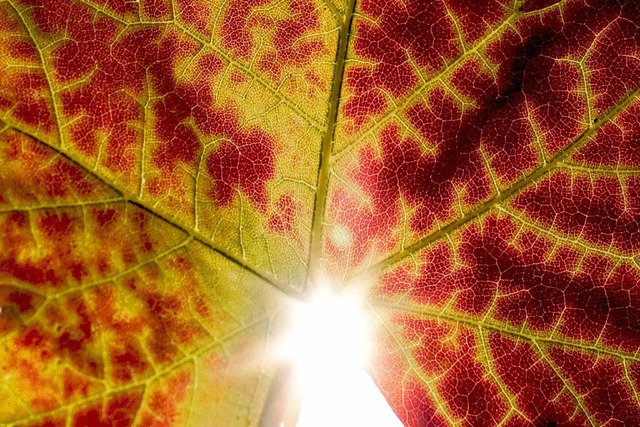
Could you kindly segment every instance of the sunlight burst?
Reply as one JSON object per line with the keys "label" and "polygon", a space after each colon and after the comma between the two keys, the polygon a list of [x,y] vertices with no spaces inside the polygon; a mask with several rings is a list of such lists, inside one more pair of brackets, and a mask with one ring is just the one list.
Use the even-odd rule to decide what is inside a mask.
{"label": "sunlight burst", "polygon": [[361,299],[357,295],[348,293],[334,294],[325,291],[317,293],[308,304],[298,304],[294,307],[292,327],[283,347],[287,358],[295,365],[295,377],[302,395],[302,404],[297,427],[344,427],[358,425],[366,425],[372,427],[401,427],[402,425],[366,371],[372,349],[371,332],[372,319],[367,315]]}

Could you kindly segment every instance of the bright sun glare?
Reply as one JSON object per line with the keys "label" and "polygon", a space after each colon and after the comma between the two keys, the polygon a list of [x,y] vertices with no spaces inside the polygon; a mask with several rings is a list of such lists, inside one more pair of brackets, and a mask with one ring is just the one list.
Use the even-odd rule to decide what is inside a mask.
{"label": "bright sun glare", "polygon": [[308,303],[295,305],[294,310],[292,328],[284,344],[285,355],[295,366],[296,377],[302,394],[302,404],[297,427],[349,427],[365,425],[371,427],[401,427],[402,425],[366,371],[372,347],[370,326],[373,321],[368,317],[361,301],[356,295],[345,293],[339,295],[321,291]]}

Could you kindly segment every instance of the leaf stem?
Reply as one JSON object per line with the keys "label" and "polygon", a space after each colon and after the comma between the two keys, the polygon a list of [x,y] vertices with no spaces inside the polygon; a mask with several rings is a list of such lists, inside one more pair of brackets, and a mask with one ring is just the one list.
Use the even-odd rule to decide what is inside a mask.
{"label": "leaf stem", "polygon": [[341,91],[343,86],[345,67],[356,0],[349,0],[347,6],[343,20],[340,24],[338,46],[336,53],[335,66],[332,80],[330,100],[325,132],[323,136],[320,155],[318,176],[316,190],[308,264],[307,280],[302,290],[303,294],[315,285],[320,269],[320,259],[322,252],[323,229],[331,164],[331,158],[335,131],[339,110]]}

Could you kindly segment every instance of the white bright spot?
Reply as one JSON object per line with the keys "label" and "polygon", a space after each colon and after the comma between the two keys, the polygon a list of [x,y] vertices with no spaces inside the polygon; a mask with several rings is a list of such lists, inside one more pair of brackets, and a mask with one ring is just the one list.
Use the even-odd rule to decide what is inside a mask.
{"label": "white bright spot", "polygon": [[346,376],[341,377],[329,376],[324,380],[324,384],[306,390],[303,399],[299,419],[296,427],[352,427],[356,426],[379,427],[403,427],[403,425],[392,410],[371,378],[364,369],[355,369]]}
{"label": "white bright spot", "polygon": [[293,328],[285,343],[285,356],[295,363],[297,380],[302,394],[302,403],[297,427],[351,427],[355,426],[382,427],[403,427],[400,422],[365,369],[369,360],[371,347],[370,326],[372,322],[365,314],[365,310],[358,298],[350,294],[333,295],[325,292],[316,295],[310,303],[296,305],[293,315]]}
{"label": "white bright spot", "polygon": [[350,230],[344,225],[341,224],[334,226],[331,232],[330,237],[333,244],[338,248],[344,249],[348,247],[352,244],[352,240]]}

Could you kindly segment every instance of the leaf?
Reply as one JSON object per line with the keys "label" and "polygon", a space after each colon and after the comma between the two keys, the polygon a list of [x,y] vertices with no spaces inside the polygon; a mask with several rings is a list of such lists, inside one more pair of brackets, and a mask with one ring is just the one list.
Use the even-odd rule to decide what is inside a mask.
{"label": "leaf", "polygon": [[405,425],[635,425],[640,417],[640,11],[637,1],[534,0],[432,1],[195,0],[1,0],[0,5],[0,239],[0,422],[13,425],[258,425],[276,371],[269,357],[286,305],[325,279],[340,287],[366,283],[370,307],[379,319],[373,376]]}

